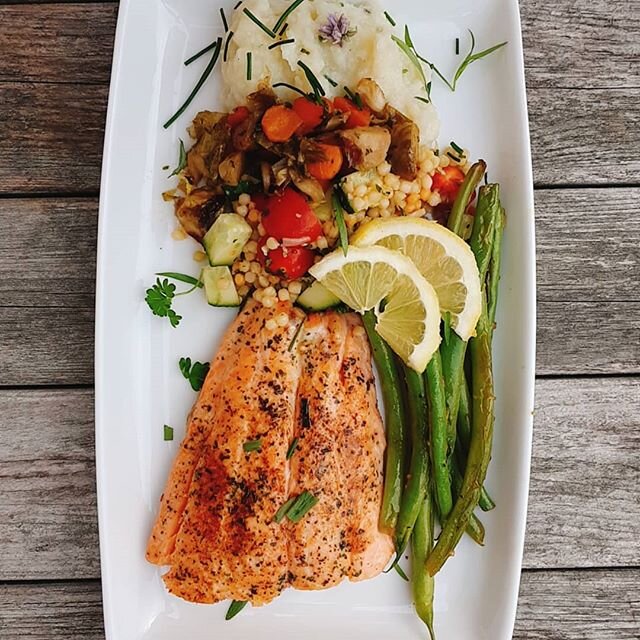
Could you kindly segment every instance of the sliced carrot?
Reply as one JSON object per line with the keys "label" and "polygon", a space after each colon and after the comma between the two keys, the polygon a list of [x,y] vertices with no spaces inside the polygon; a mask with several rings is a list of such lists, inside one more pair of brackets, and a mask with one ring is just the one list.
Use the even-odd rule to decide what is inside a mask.
{"label": "sliced carrot", "polygon": [[349,114],[349,117],[346,123],[346,128],[352,128],[370,125],[371,113],[367,108],[360,108],[353,102],[349,99],[344,97],[336,97],[333,101],[334,108],[338,111]]}
{"label": "sliced carrot", "polygon": [[239,106],[234,108],[232,112],[228,114],[227,118],[227,122],[230,127],[234,127],[240,124],[246,120],[249,115],[249,111],[247,107],[243,106]]}
{"label": "sliced carrot", "polygon": [[305,97],[300,97],[295,100],[292,105],[293,111],[300,117],[303,122],[303,125],[298,132],[304,135],[320,125],[324,116],[324,107],[313,101]]}
{"label": "sliced carrot", "polygon": [[267,109],[262,119],[262,129],[267,138],[273,142],[285,142],[290,139],[303,123],[303,121],[297,113],[284,105],[276,105]]}
{"label": "sliced carrot", "polygon": [[317,143],[318,151],[322,153],[324,159],[317,161],[307,163],[306,168],[309,175],[319,180],[329,180],[335,177],[339,172],[343,162],[343,156],[340,146],[321,143]]}

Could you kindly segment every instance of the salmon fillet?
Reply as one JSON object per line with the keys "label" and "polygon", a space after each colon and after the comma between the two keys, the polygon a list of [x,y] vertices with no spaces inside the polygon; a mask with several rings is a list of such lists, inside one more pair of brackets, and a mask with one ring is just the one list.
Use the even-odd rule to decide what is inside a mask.
{"label": "salmon fillet", "polygon": [[[270,601],[289,585],[301,589],[325,589],[345,579],[366,579],[380,573],[394,552],[391,537],[378,531],[378,517],[382,499],[384,439],[383,423],[377,408],[368,341],[357,314],[324,313],[307,316],[287,302],[270,309],[250,301],[227,332],[189,418],[187,433],[174,463],[147,548],[148,561],[171,567],[163,577],[169,592],[192,602],[210,603],[226,599],[247,600],[256,606]],[[319,501],[297,524],[285,519],[276,524],[273,517],[284,502],[309,490]],[[285,313],[289,319],[287,326],[266,329],[266,322]],[[245,451],[245,443],[260,440],[260,450]],[[286,454],[295,437],[297,446],[289,461]]]}

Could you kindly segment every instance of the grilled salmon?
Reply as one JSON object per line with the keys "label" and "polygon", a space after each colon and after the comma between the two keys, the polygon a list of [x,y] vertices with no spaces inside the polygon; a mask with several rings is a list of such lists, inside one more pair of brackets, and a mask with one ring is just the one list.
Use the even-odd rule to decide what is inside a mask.
{"label": "grilled salmon", "polygon": [[[384,438],[383,424],[377,408],[368,340],[357,315],[327,312],[307,316],[287,302],[270,309],[250,301],[227,332],[189,418],[188,427],[161,499],[160,511],[147,546],[147,560],[171,567],[163,577],[169,592],[192,602],[211,603],[226,599],[246,600],[257,606],[271,601],[287,586],[303,589],[325,589],[347,578],[355,581],[380,574],[394,551],[391,537],[378,531],[377,523],[382,498]],[[318,501],[298,522],[273,519],[281,506],[308,490]],[[289,318],[286,325],[268,323],[284,314]]]}

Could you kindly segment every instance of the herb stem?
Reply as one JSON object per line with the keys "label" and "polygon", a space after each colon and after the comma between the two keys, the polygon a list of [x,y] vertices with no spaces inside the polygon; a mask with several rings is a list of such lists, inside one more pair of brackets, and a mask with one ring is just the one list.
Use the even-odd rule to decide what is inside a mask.
{"label": "herb stem", "polygon": [[212,57],[196,85],[183,104],[168,121],[164,123],[163,128],[168,129],[187,109],[213,70],[218,59],[222,44],[222,38],[219,37],[216,41],[216,45]]}
{"label": "herb stem", "polygon": [[223,7],[220,7],[220,11],[221,17],[223,24],[225,33],[228,32],[229,28],[226,16]]}
{"label": "herb stem", "polygon": [[294,0],[289,6],[282,14],[277,21],[272,30],[277,33],[280,28],[285,22],[287,18],[304,0]]}
{"label": "herb stem", "polygon": [[291,38],[287,39],[281,40],[272,44],[268,46],[269,51],[270,50],[283,45],[292,43],[296,42],[294,38]]}
{"label": "herb stem", "polygon": [[226,62],[227,60],[228,52],[228,48],[232,37],[233,37],[234,33],[233,31],[229,31],[225,42],[223,56],[223,61]]}
{"label": "herb stem", "polygon": [[263,30],[266,34],[275,39],[276,37],[276,33],[270,29],[258,18],[248,9],[244,7],[243,13],[256,24],[259,28]]}
{"label": "herb stem", "polygon": [[193,55],[184,62],[184,65],[187,66],[202,56],[210,51],[216,47],[217,41],[214,41]]}

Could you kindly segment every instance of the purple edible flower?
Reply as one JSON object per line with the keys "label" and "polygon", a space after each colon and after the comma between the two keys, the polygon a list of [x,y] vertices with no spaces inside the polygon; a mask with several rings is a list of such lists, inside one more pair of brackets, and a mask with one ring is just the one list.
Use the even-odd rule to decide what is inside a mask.
{"label": "purple edible flower", "polygon": [[326,23],[319,28],[319,39],[323,41],[342,46],[344,40],[352,36],[356,33],[356,29],[350,29],[349,19],[343,14],[332,13],[328,15]]}

